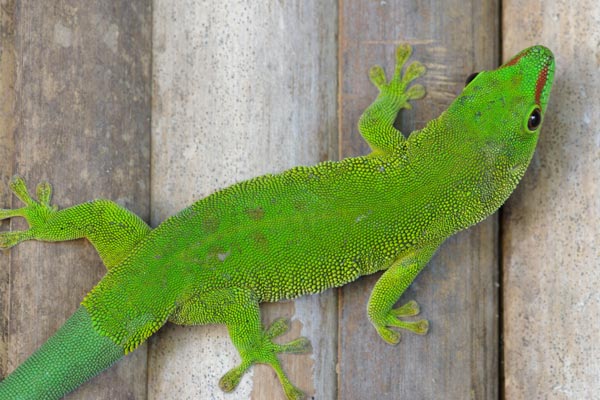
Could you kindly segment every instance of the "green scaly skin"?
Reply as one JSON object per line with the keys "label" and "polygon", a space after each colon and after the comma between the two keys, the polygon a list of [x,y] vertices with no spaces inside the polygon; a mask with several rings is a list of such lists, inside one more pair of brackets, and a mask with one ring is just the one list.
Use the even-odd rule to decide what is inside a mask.
{"label": "green scaly skin", "polygon": [[272,340],[288,330],[288,321],[280,319],[265,329],[260,322],[259,303],[292,298],[340,286],[368,274],[385,270],[373,289],[367,308],[370,321],[384,341],[394,344],[401,338],[395,327],[425,335],[428,321],[404,321],[399,318],[416,315],[420,309],[414,300],[395,308],[396,302],[446,237],[487,217],[507,199],[524,173],[533,154],[552,83],[554,64],[552,53],[540,45],[525,50],[496,70],[480,72],[441,116],[406,138],[392,126],[398,112],[425,94],[422,85],[407,86],[425,71],[417,61],[401,71],[412,50],[407,44],[397,48],[397,67],[389,83],[381,67],[371,68],[370,77],[381,93],[360,119],[359,130],[374,151],[366,156],[295,168],[276,175],[267,175],[233,185],[191,205],[153,230],[133,214],[109,201],[98,200],[59,211],[50,205],[51,186],[45,183],[38,186],[37,202],[28,195],[23,179],[16,177],[10,187],[27,206],[17,210],[0,210],[0,218],[26,217],[30,230],[0,234],[0,247],[8,248],[26,239],[57,241],[86,237],[94,244],[109,272],[85,298],[79,310],[63,328],[0,385],[0,399],[57,399],[135,348],[168,321],[183,325],[225,323],[243,361],[221,378],[220,387],[231,392],[253,363],[270,364],[277,374],[288,399],[302,399],[305,395],[288,380],[278,360],[278,353],[301,353],[311,350],[308,340],[302,337],[282,345]]}

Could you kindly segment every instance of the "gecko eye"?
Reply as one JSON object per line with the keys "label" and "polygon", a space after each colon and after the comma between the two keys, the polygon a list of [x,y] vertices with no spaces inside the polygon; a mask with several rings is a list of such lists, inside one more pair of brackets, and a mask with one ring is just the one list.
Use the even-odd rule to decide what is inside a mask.
{"label": "gecko eye", "polygon": [[541,112],[540,110],[537,106],[531,113],[529,116],[527,126],[530,131],[534,131],[540,126],[542,118],[541,117]]}
{"label": "gecko eye", "polygon": [[475,72],[468,76],[465,82],[465,86],[466,86],[472,81],[476,78],[479,73],[480,72]]}

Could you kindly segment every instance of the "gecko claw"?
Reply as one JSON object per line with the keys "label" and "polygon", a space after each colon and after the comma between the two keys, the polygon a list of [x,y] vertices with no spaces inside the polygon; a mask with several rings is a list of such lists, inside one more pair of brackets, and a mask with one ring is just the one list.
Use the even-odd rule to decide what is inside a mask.
{"label": "gecko claw", "polygon": [[420,312],[420,305],[414,300],[412,300],[399,307],[395,308],[391,310],[392,314],[398,317],[408,317],[418,315]]}
{"label": "gecko claw", "polygon": [[415,61],[408,66],[402,79],[402,81],[406,84],[407,84],[421,76],[425,74],[426,70],[425,66],[421,63],[417,61]]}
{"label": "gecko claw", "polygon": [[375,86],[380,90],[386,85],[386,78],[385,73],[383,69],[380,65],[373,65],[369,70],[369,76],[370,80],[373,84]]}
{"label": "gecko claw", "polygon": [[12,192],[24,203],[29,206],[36,202],[30,196],[25,183],[24,179],[18,175],[14,175],[10,181],[9,186]]}
{"label": "gecko claw", "polygon": [[289,319],[285,318],[278,318],[272,322],[270,326],[266,330],[265,334],[267,338],[271,339],[275,338],[284,334],[288,331],[290,327],[290,323]]}
{"label": "gecko claw", "polygon": [[42,181],[37,185],[36,189],[36,193],[38,200],[41,204],[48,205],[49,207],[50,203],[52,194],[52,188],[51,184],[46,181]]}
{"label": "gecko claw", "polygon": [[416,100],[420,99],[424,97],[426,93],[424,86],[419,84],[416,84],[412,86],[406,91],[407,98],[410,100]]}
{"label": "gecko claw", "polygon": [[402,72],[402,68],[406,62],[410,57],[412,53],[412,48],[408,43],[404,43],[397,46],[396,51],[396,62],[394,75],[394,79],[401,79]]}
{"label": "gecko claw", "polygon": [[29,230],[25,231],[13,232],[4,232],[0,233],[0,249],[4,250],[8,249],[25,240],[33,238]]}

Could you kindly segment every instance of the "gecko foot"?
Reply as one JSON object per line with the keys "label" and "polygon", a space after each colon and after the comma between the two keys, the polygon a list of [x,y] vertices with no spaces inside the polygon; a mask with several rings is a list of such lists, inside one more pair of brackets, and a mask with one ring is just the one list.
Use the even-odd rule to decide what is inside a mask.
{"label": "gecko foot", "polygon": [[389,328],[392,327],[408,330],[419,335],[424,335],[428,332],[429,324],[428,320],[408,321],[399,320],[399,317],[406,317],[418,315],[420,311],[420,307],[416,301],[412,300],[405,304],[389,311],[389,312],[383,323],[378,324],[374,324],[379,335],[387,342],[394,345],[399,343],[401,337],[400,333]]}
{"label": "gecko foot", "polygon": [[391,98],[401,108],[411,109],[411,105],[408,101],[422,98],[425,94],[425,90],[423,86],[419,84],[413,85],[407,89],[408,85],[414,80],[425,74],[425,67],[418,61],[410,64],[406,69],[404,75],[402,75],[402,69],[412,52],[411,46],[407,44],[400,44],[396,50],[396,65],[394,74],[391,80],[388,82],[382,67],[378,65],[373,66],[368,73],[371,81],[380,91],[380,96],[385,96]]}
{"label": "gecko foot", "polygon": [[289,320],[281,318],[274,321],[264,332],[259,342],[255,344],[246,351],[240,353],[242,360],[241,364],[227,372],[219,381],[219,385],[223,391],[230,392],[235,389],[239,383],[243,375],[252,364],[259,363],[268,364],[274,369],[283,387],[285,393],[288,400],[298,400],[306,398],[304,393],[299,389],[293,385],[283,370],[277,357],[278,353],[286,353],[299,354],[306,353],[311,351],[311,346],[309,341],[306,337],[301,337],[284,344],[277,344],[272,341],[273,338],[280,336],[289,330]]}
{"label": "gecko foot", "polygon": [[41,182],[37,187],[36,192],[38,200],[34,200],[30,195],[26,187],[24,180],[16,174],[12,179],[9,186],[13,192],[26,206],[22,208],[14,209],[0,209],[0,220],[16,217],[24,217],[28,222],[30,229],[24,231],[0,233],[0,248],[9,248],[24,240],[35,238],[35,228],[45,224],[51,214],[57,211],[57,207],[50,205],[52,190],[51,185],[47,182]]}

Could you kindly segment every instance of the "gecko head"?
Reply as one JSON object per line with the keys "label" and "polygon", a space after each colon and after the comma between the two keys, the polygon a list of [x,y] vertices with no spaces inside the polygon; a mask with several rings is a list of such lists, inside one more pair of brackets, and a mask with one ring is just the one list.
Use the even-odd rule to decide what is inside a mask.
{"label": "gecko head", "polygon": [[548,102],[555,68],[554,57],[551,51],[545,47],[537,45],[523,50],[495,70],[481,72],[470,76],[463,91],[448,110],[451,115],[460,119],[460,124],[466,128],[469,141],[476,143],[479,148],[486,149],[498,168],[502,168],[500,164],[515,172],[517,178],[521,177],[533,155]]}
{"label": "gecko head", "polygon": [[501,75],[505,74],[514,85],[514,90],[527,94],[530,98],[528,100],[538,106],[542,114],[545,113],[548,102],[553,79],[555,66],[553,53],[547,48],[540,45],[536,45],[528,48],[520,52],[496,70],[495,73]]}

